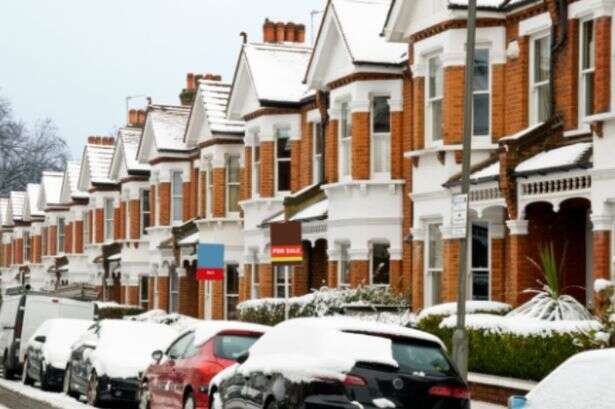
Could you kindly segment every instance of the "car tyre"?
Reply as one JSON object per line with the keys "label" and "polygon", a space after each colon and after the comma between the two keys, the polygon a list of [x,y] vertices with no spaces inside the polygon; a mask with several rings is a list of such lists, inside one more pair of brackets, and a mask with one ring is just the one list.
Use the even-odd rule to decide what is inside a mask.
{"label": "car tyre", "polygon": [[43,368],[45,363],[41,363],[40,374],[39,372],[40,385],[40,389],[44,391],[49,391],[50,387],[47,377],[47,373]]}
{"label": "car tyre", "polygon": [[285,408],[276,401],[277,400],[272,399],[267,405],[266,409],[283,409]]}
{"label": "car tyre", "polygon": [[24,361],[23,369],[22,374],[22,383],[25,385],[30,386],[34,385],[34,380],[30,377],[28,373],[29,365],[29,361],[27,357],[26,357]]}
{"label": "car tyre", "polygon": [[217,391],[211,395],[209,408],[212,409],[223,409],[223,405],[219,394]]}
{"label": "car tyre", "polygon": [[93,371],[90,376],[89,381],[88,379],[86,398],[88,404],[97,408],[100,403],[99,394],[99,380],[97,374]]}
{"label": "car tyre", "polygon": [[184,409],[196,409],[196,404],[194,398],[194,397],[191,392],[188,392],[188,393],[184,401],[183,408]]}
{"label": "car tyre", "polygon": [[70,397],[77,399],[79,398],[79,394],[72,391],[71,385],[72,379],[71,369],[70,365],[67,367],[65,371],[63,382],[63,390],[62,388],[63,393]]}
{"label": "car tyre", "polygon": [[3,375],[4,379],[8,380],[12,380],[15,376],[15,372],[11,369],[9,368],[8,363],[9,359],[8,358],[8,353],[6,350],[3,356]]}

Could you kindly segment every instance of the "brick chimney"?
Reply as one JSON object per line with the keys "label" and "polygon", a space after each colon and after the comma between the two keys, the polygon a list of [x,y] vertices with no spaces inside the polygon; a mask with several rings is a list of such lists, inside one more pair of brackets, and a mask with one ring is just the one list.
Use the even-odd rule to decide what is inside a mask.
{"label": "brick chimney", "polygon": [[279,22],[273,22],[267,18],[263,25],[263,43],[279,43],[284,42],[301,43],[305,43],[305,25],[301,24],[296,24],[292,22],[287,23]]}
{"label": "brick chimney", "polygon": [[191,106],[194,101],[194,99],[196,92],[196,85],[198,82],[198,78],[199,76],[192,73],[188,73],[186,77],[186,87],[182,91],[179,96],[182,105],[187,106]]}
{"label": "brick chimney", "polygon": [[131,126],[135,126],[138,120],[137,112],[138,111],[134,109],[130,109],[128,115],[128,125]]}
{"label": "brick chimney", "polygon": [[115,141],[114,137],[108,136],[89,136],[88,139],[88,144],[93,145],[114,145]]}
{"label": "brick chimney", "polygon": [[138,127],[143,128],[145,123],[146,115],[146,114],[145,110],[138,110],[137,113],[137,118],[136,127]]}

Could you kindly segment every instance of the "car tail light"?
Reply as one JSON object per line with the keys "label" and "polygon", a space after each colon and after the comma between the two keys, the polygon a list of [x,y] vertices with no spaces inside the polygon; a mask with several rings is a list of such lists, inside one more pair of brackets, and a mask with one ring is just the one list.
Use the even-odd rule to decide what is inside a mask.
{"label": "car tail light", "polygon": [[470,391],[465,387],[438,386],[434,386],[429,389],[429,394],[433,396],[447,397],[459,399],[463,399],[465,400],[470,399]]}
{"label": "car tail light", "polygon": [[347,374],[344,379],[343,382],[344,385],[353,386],[367,386],[367,381],[362,377],[355,375],[351,374]]}

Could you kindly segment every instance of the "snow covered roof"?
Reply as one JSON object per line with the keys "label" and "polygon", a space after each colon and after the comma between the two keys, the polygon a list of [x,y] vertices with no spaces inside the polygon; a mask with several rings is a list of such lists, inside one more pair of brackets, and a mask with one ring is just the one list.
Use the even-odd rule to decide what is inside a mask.
{"label": "snow covered roof", "polygon": [[307,221],[321,219],[326,218],[328,210],[329,203],[328,199],[324,199],[309,206],[303,209],[291,217],[289,221]]}
{"label": "snow covered roof", "polygon": [[[509,9],[527,3],[537,2],[539,0],[477,0],[477,7],[481,8],[490,9]],[[449,6],[454,7],[468,7],[468,0],[448,0]]]}
{"label": "snow covered roof", "polygon": [[581,168],[590,166],[593,147],[592,142],[582,142],[565,146],[540,153],[520,163],[515,169],[516,175],[524,175],[549,171],[566,170],[577,167]]}
{"label": "snow covered roof", "polygon": [[184,135],[190,109],[183,106],[161,105],[152,105],[148,113],[147,121],[155,139],[156,147],[160,150],[186,150],[186,146],[184,142]]}
{"label": "snow covered roof", "polygon": [[193,245],[199,242],[199,232],[195,232],[179,241],[178,244],[180,246],[188,246]]}
{"label": "snow covered roof", "polygon": [[500,167],[500,162],[496,160],[492,163],[481,169],[476,171],[471,174],[471,180],[474,182],[482,181],[492,179],[497,179],[499,175]]}
{"label": "snow covered roof", "polygon": [[142,138],[143,132],[142,128],[124,127],[118,130],[116,148],[113,154],[109,172],[110,172],[109,179],[117,181],[134,173],[141,174],[149,172],[151,166],[147,163],[143,163],[137,160],[138,149]]}
{"label": "snow covered roof", "polygon": [[10,203],[11,215],[14,221],[23,219],[23,213],[26,197],[26,192],[20,191],[22,192],[12,191],[10,193]]}
{"label": "snow covered roof", "polygon": [[43,171],[41,179],[41,186],[38,199],[38,207],[43,210],[50,206],[58,205],[61,204],[61,195],[62,183],[64,174],[61,172]]}
{"label": "snow covered roof", "polygon": [[62,195],[63,200],[70,198],[88,198],[89,196],[87,192],[82,191],[78,189],[78,184],[81,167],[81,162],[75,161],[69,161],[66,166],[65,174],[64,176],[66,179],[63,188],[67,188],[68,192],[63,192]]}
{"label": "snow covered roof", "polygon": [[226,111],[231,89],[231,85],[220,81],[202,80],[199,85],[198,92],[200,97],[199,101],[204,108],[206,115],[206,119],[209,125],[211,132],[216,133],[222,133],[243,134],[245,125],[245,121],[234,121],[226,118]]}
{"label": "snow covered roof", "polygon": [[4,225],[6,221],[4,220],[6,219],[9,202],[9,198],[4,197],[0,197],[0,225]]}
{"label": "snow covered roof", "polygon": [[35,184],[29,183],[26,188],[27,198],[27,203],[28,215],[29,217],[44,216],[44,211],[40,208],[38,204],[38,200],[40,192],[40,184]]}

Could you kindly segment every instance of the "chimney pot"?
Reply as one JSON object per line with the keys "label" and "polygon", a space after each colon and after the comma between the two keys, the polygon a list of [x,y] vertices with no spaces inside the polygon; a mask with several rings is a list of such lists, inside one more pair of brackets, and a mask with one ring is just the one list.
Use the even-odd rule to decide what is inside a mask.
{"label": "chimney pot", "polygon": [[195,88],[195,82],[194,75],[193,73],[189,73],[187,74],[186,83],[186,89],[189,90],[194,90]]}
{"label": "chimney pot", "polygon": [[137,113],[138,120],[137,118],[137,124],[139,127],[143,127],[145,123],[145,111],[143,110],[139,110]]}
{"label": "chimney pot", "polygon": [[277,22],[275,25],[275,33],[276,33],[275,37],[275,41],[278,42],[284,42],[285,36],[286,26],[285,24],[281,22]]}
{"label": "chimney pot", "polygon": [[300,43],[304,43],[305,41],[305,26],[304,24],[300,24],[295,26],[295,42]]}
{"label": "chimney pot", "polygon": [[96,144],[96,137],[94,136],[89,136],[88,139],[88,144]]}
{"label": "chimney pot", "polygon": [[286,24],[285,31],[285,41],[290,42],[296,42],[296,25],[292,22],[290,22]]}
{"label": "chimney pot", "polygon": [[267,18],[263,26],[263,42],[266,43],[272,43],[276,41],[275,24]]}
{"label": "chimney pot", "polygon": [[135,109],[131,109],[129,110],[128,125],[132,125],[131,126],[136,124],[138,119],[137,116],[137,112]]}
{"label": "chimney pot", "polygon": [[95,144],[99,145],[102,144],[102,137],[100,136],[96,136],[95,139]]}

